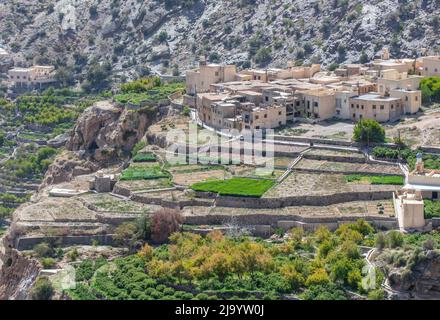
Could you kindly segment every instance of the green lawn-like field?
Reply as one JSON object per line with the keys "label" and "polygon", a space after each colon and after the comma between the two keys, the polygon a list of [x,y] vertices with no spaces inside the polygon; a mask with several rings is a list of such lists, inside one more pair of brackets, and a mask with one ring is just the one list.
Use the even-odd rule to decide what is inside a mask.
{"label": "green lawn-like field", "polygon": [[348,175],[344,177],[346,181],[349,182],[366,181],[374,185],[403,185],[404,183],[404,177],[402,176],[376,176],[354,175]]}
{"label": "green lawn-like field", "polygon": [[133,162],[155,162],[157,159],[155,154],[151,153],[139,153],[133,158]]}
{"label": "green lawn-like field", "polygon": [[239,178],[233,178],[226,180],[216,180],[208,181],[197,183],[192,185],[191,188],[196,191],[215,192],[221,195],[241,196],[250,197],[260,197],[276,183],[271,180],[261,179]]}
{"label": "green lawn-like field", "polygon": [[158,167],[130,167],[123,171],[121,175],[121,180],[143,180],[154,179],[165,178],[169,177],[169,173],[161,171],[162,170]]}

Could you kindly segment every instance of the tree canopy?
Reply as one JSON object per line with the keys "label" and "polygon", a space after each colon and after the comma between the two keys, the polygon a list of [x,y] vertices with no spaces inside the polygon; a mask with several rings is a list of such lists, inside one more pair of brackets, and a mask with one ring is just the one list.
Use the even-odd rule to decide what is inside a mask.
{"label": "tree canopy", "polygon": [[355,125],[353,135],[353,140],[357,142],[368,143],[374,142],[379,143],[383,143],[385,140],[385,130],[377,121],[369,119],[361,120]]}

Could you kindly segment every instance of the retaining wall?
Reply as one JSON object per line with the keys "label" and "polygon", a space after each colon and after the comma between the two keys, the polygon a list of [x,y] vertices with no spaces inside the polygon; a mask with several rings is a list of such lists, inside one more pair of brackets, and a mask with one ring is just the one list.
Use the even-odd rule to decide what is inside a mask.
{"label": "retaining wall", "polygon": [[95,242],[97,242],[101,245],[113,245],[114,243],[112,235],[86,235],[84,236],[58,236],[60,237],[52,236],[45,236],[23,237],[16,239],[15,248],[18,250],[31,250],[36,245],[44,242],[51,243],[55,243],[62,246],[85,245],[91,245]]}
{"label": "retaining wall", "polygon": [[[359,219],[364,219],[380,229],[392,229],[397,228],[397,219],[389,217],[368,216],[326,217],[307,217],[295,215],[265,214],[248,214],[246,215],[239,215],[233,216],[234,223],[253,227],[260,226],[261,228],[260,232],[268,232],[268,226],[275,228],[282,228],[286,230],[296,227],[301,227],[309,231],[313,231],[320,226],[327,226],[331,230],[338,228],[341,224],[353,222]],[[231,222],[232,217],[228,215],[201,215],[197,216],[185,216],[185,224],[194,225],[221,225]]]}

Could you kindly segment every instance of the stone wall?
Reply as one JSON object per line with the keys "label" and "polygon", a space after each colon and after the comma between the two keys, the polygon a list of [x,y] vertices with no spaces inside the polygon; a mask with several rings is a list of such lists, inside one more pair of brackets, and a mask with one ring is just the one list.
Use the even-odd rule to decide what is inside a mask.
{"label": "stone wall", "polygon": [[43,242],[52,243],[56,243],[62,246],[85,245],[92,245],[95,241],[101,245],[113,245],[113,239],[112,235],[85,235],[83,236],[46,236],[22,237],[16,239],[15,248],[18,250],[31,250],[36,245]]}
{"label": "stone wall", "polygon": [[259,198],[243,197],[219,196],[216,200],[216,205],[220,207],[231,207],[254,208],[267,208],[271,209],[293,206],[326,206],[341,203],[359,201],[387,200],[392,198],[393,191],[371,191],[367,192],[353,192],[337,193],[328,195],[310,196],[298,196],[274,198]]}
{"label": "stone wall", "polygon": [[256,227],[257,226],[261,226],[261,232],[267,232],[268,225],[274,228],[282,228],[286,230],[296,227],[301,227],[309,231],[313,231],[320,226],[327,226],[330,230],[334,230],[342,224],[353,222],[361,218],[369,222],[380,229],[392,229],[397,228],[397,221],[395,218],[374,216],[351,216],[343,217],[339,216],[335,217],[307,217],[295,215],[269,214],[256,214],[238,215],[231,217],[230,215],[210,214],[209,215],[187,216],[185,218],[185,224],[194,225],[220,225],[230,223],[233,218],[234,223],[239,225]]}

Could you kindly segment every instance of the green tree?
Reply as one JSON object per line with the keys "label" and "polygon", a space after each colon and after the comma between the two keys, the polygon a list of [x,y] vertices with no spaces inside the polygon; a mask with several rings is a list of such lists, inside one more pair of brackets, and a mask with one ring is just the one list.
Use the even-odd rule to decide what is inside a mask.
{"label": "green tree", "polygon": [[270,62],[272,58],[271,54],[272,52],[270,48],[260,48],[256,53],[255,58],[255,62],[261,65],[265,65],[269,63]]}
{"label": "green tree", "polygon": [[52,297],[54,293],[54,289],[51,282],[50,281],[47,277],[42,277],[38,278],[31,291],[31,296],[33,300],[50,300]]}
{"label": "green tree", "polygon": [[372,142],[381,143],[385,142],[385,130],[377,121],[369,119],[364,120],[360,120],[354,127],[353,140],[357,142],[367,143],[368,144]]}
{"label": "green tree", "polygon": [[423,78],[420,84],[420,89],[422,92],[422,99],[424,103],[436,102],[440,102],[440,77],[429,77],[424,79]]}

